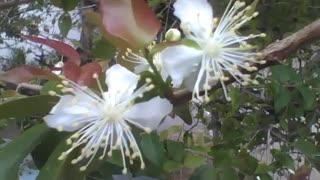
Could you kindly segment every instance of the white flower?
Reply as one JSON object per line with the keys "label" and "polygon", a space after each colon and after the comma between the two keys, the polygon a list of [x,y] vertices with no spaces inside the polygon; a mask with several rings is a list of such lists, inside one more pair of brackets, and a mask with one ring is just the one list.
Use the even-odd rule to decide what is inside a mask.
{"label": "white flower", "polygon": [[[153,72],[148,61],[143,55],[138,55],[141,54],[143,54],[141,50],[140,49],[139,54],[133,52],[132,50],[128,48],[125,54],[126,55],[121,58],[129,62],[136,64],[135,69],[134,67],[134,72],[138,74],[138,73],[149,70],[147,71]],[[161,54],[159,53],[155,53],[153,56],[153,62],[160,74],[164,81],[165,80],[166,80],[168,76],[168,74],[164,67],[163,61],[161,58]]]}
{"label": "white flower", "polygon": [[256,58],[259,54],[250,51],[254,48],[245,41],[258,37],[264,37],[265,34],[242,36],[237,34],[238,29],[247,22],[258,15],[257,11],[248,16],[246,13],[251,10],[251,6],[245,7],[245,3],[237,1],[232,5],[231,0],[219,23],[217,19],[213,19],[213,13],[210,4],[205,0],[177,0],[174,4],[175,9],[174,14],[181,20],[181,27],[187,39],[194,41],[198,47],[192,47],[181,44],[165,48],[161,53],[162,58],[166,69],[173,81],[174,85],[179,87],[183,84],[188,90],[193,91],[193,98],[203,100],[199,93],[204,90],[205,100],[209,101],[208,90],[214,85],[220,81],[223,87],[224,93],[227,99],[229,99],[224,81],[230,80],[224,73],[231,75],[235,80],[244,85],[254,81],[250,80],[250,76],[242,73],[240,69],[251,71],[258,70],[251,64],[258,63],[265,63],[265,61],[258,62]]}
{"label": "white flower", "polygon": [[[123,173],[127,173],[126,156],[133,164],[133,160],[138,157],[141,162],[141,168],[143,169],[145,165],[140,151],[129,125],[133,125],[144,130],[147,134],[157,127],[162,119],[172,110],[172,106],[168,100],[155,97],[148,101],[134,104],[135,98],[142,97],[144,93],[152,89],[155,86],[151,84],[146,84],[137,89],[138,76],[119,65],[115,65],[106,71],[106,83],[108,87],[108,91],[103,93],[100,83],[98,83],[101,92],[101,96],[99,96],[88,88],[80,86],[71,81],[64,79],[59,87],[68,94],[61,96],[51,90],[50,94],[62,97],[58,103],[44,119],[48,126],[62,131],[75,132],[66,142],[72,146],[58,158],[63,159],[75,149],[81,147],[81,153],[76,159],[72,160],[73,165],[84,159],[88,163],[80,168],[81,171],[85,170],[98,152],[103,152],[98,159],[103,159],[107,155],[112,157],[113,150],[119,149],[122,156],[124,169]],[[94,78],[99,78],[95,73]]]}

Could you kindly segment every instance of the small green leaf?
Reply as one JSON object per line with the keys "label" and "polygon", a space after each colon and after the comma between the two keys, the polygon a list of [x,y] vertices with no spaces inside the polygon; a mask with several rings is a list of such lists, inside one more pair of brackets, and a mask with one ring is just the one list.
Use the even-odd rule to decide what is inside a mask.
{"label": "small green leaf", "polygon": [[163,166],[164,170],[164,171],[168,172],[172,172],[180,169],[182,165],[183,164],[175,161],[169,160],[168,160],[166,161],[165,161]]}
{"label": "small green leaf", "polygon": [[58,93],[59,95],[61,92],[60,93],[61,89],[62,88],[58,88],[57,85],[60,84],[60,81],[54,80],[50,80],[46,82],[41,89],[40,92],[41,95],[48,95],[49,93],[49,91],[54,91]]}
{"label": "small green leaf", "polygon": [[[58,160],[58,159],[63,151],[64,152],[67,148],[68,146],[65,141],[61,141],[57,147],[56,145],[56,147],[43,167],[40,172],[37,178],[37,180],[58,180],[63,179],[63,174],[65,168],[66,170],[66,165],[69,160],[69,158],[66,158],[62,160]],[[70,162],[67,164],[71,164]]]}
{"label": "small green leaf", "polygon": [[76,5],[77,7],[78,1],[79,0],[51,0],[51,3],[55,6],[61,8],[66,11],[70,11],[74,9],[75,9]]}
{"label": "small green leaf", "polygon": [[170,158],[178,162],[182,162],[184,158],[186,153],[185,152],[183,144],[173,141],[169,140],[167,141],[166,142],[166,147]]}
{"label": "small green leaf", "polygon": [[231,100],[232,104],[232,112],[234,112],[239,108],[241,101],[240,91],[239,88],[232,88],[230,92],[231,99],[232,101]]}
{"label": "small green leaf", "polygon": [[199,167],[200,168],[195,169],[189,180],[213,180],[217,179],[218,175],[218,173],[217,169],[216,169],[211,166],[207,165],[203,165]]}
{"label": "small green leaf", "polygon": [[275,65],[277,66],[272,66],[271,69],[272,75],[272,79],[276,80],[281,83],[289,83],[287,82],[301,83],[301,79],[297,73],[290,67],[286,65]]}
{"label": "small green leaf", "polygon": [[224,168],[226,169],[222,169],[219,173],[219,180],[238,180],[239,178],[236,171],[234,170],[236,169],[230,168]]}
{"label": "small green leaf", "polygon": [[188,153],[184,160],[184,167],[189,168],[196,168],[200,166],[206,162],[207,158],[203,156],[196,155],[189,153]]}
{"label": "small green leaf", "polygon": [[255,171],[255,174],[262,174],[271,172],[273,169],[273,167],[269,165],[265,164],[258,164],[258,165]]}
{"label": "small green leaf", "polygon": [[142,135],[141,142],[141,150],[143,153],[145,158],[147,159],[153,164],[159,167],[162,167],[164,158],[164,151],[163,144],[161,143],[158,135],[154,133],[150,133],[152,134],[148,134]]}
{"label": "small green leaf", "polygon": [[38,96],[34,96],[22,98],[4,103],[0,105],[0,117],[4,119],[7,118],[22,117],[34,115],[43,115],[49,112],[54,105],[55,105],[59,98],[47,95],[40,95]]}
{"label": "small green leaf", "polygon": [[320,152],[317,151],[317,150],[316,146],[312,143],[308,141],[305,141],[300,139],[294,143],[294,147],[295,147],[302,153],[309,157],[311,157]]}
{"label": "small green leaf", "polygon": [[58,23],[61,34],[65,37],[69,34],[68,33],[70,30],[72,26],[72,20],[69,14],[70,13],[65,12],[67,13],[63,13],[59,18],[59,19]]}
{"label": "small green leaf", "polygon": [[290,155],[286,153],[279,150],[273,149],[271,151],[272,155],[276,160],[277,161],[283,166],[284,166],[292,170],[296,169],[295,168],[295,164],[294,161]]}
{"label": "small green leaf", "polygon": [[190,104],[186,103],[183,105],[175,106],[174,109],[174,111],[186,124],[191,125],[192,123],[192,117],[190,111],[189,105]]}
{"label": "small green leaf", "polygon": [[288,91],[288,89],[281,86],[278,87],[280,87],[279,91],[275,97],[274,102],[274,107],[276,112],[280,112],[283,108],[287,106],[290,101],[291,96],[290,95],[290,91]]}
{"label": "small green leaf", "polygon": [[96,58],[106,59],[110,59],[114,57],[116,52],[116,48],[108,41],[103,38],[101,38],[101,39],[97,41],[93,50],[93,53]]}
{"label": "small green leaf", "polygon": [[0,154],[0,179],[7,180],[15,180],[18,178],[18,174],[19,166],[22,161],[40,142],[50,131],[48,127],[44,124],[39,124],[41,125],[36,125],[26,131],[20,136],[16,139],[1,149]]}
{"label": "small green leaf", "polygon": [[298,86],[297,88],[301,94],[303,98],[304,109],[306,110],[310,110],[314,107],[316,98],[312,90],[309,88],[303,85]]}

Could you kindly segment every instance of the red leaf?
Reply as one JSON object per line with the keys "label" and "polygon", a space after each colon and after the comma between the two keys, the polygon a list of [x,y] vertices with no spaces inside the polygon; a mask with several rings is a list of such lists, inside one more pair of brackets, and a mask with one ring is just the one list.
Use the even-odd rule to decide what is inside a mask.
{"label": "red leaf", "polygon": [[93,79],[93,74],[96,73],[99,75],[101,74],[102,70],[102,68],[100,64],[98,63],[90,63],[81,67],[81,74],[77,80],[77,83],[81,85],[89,86],[93,85],[96,81],[97,80]]}
{"label": "red leaf", "polygon": [[102,15],[102,19],[105,30],[112,35],[120,38],[126,41],[130,44],[135,47],[140,46],[144,46],[151,43],[154,39],[160,28],[160,21],[158,20],[150,7],[148,7],[144,0],[100,0],[100,11]]}
{"label": "red leaf", "polygon": [[94,73],[98,73],[96,74],[100,75],[102,71],[102,68],[100,64],[98,63],[89,63],[81,67],[79,67],[73,63],[69,62],[68,62],[64,64],[63,69],[64,76],[70,80],[76,82],[77,84],[85,86],[90,86],[92,85],[97,81],[92,77]]}
{"label": "red leaf", "polygon": [[71,62],[65,62],[63,68],[63,72],[65,77],[72,81],[77,82],[77,80],[81,74],[81,68],[75,64]]}
{"label": "red leaf", "polygon": [[49,71],[40,69],[34,67],[26,66],[20,66],[22,67],[15,68],[2,74],[0,74],[0,80],[7,82],[9,82],[15,84],[19,84],[25,82],[27,82],[35,78],[52,79],[57,77],[56,75]]}
{"label": "red leaf", "polygon": [[71,46],[63,42],[55,40],[50,39],[46,39],[34,36],[23,35],[23,37],[27,39],[36,43],[39,43],[50,47],[54,49],[60,54],[63,56],[67,57],[69,61],[74,63],[80,66],[81,60],[79,53]]}

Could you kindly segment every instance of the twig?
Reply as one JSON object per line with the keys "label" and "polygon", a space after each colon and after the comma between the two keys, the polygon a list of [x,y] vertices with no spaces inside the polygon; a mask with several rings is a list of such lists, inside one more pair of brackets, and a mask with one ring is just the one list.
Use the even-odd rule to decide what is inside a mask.
{"label": "twig", "polygon": [[189,152],[193,154],[203,156],[209,159],[213,160],[215,158],[211,156],[201,152],[186,148],[185,151]]}

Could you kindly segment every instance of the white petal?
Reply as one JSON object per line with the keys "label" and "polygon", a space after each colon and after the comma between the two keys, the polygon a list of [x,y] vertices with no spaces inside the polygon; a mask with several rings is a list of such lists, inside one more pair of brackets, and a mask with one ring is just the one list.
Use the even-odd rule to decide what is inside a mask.
{"label": "white petal", "polygon": [[[185,88],[190,91],[193,92],[195,84],[199,74],[198,75],[199,71],[194,71],[196,72],[190,73],[190,74],[184,81],[183,83]],[[203,90],[203,87],[202,89],[204,82],[205,78],[204,76],[202,77],[200,82],[201,86],[200,85],[201,89],[199,90]]]}
{"label": "white petal", "polygon": [[[45,116],[44,119],[48,126],[52,128],[58,129],[62,127],[64,131],[74,131],[80,128],[84,125],[90,122],[90,119],[94,118],[98,118],[102,114],[102,110],[98,103],[93,103],[94,99],[90,99],[88,95],[80,94],[76,94],[76,96],[70,95],[65,95],[61,97],[59,102],[53,107],[49,115]],[[79,124],[76,126],[73,124]]]}
{"label": "white petal", "polygon": [[191,31],[197,36],[203,38],[207,38],[211,32],[213,27],[212,18],[213,20],[213,13],[211,5],[206,1],[208,0],[177,0],[174,4],[174,15],[177,16],[180,20],[182,25],[185,24],[185,25],[189,25]]}
{"label": "white petal", "polygon": [[163,99],[159,97],[155,97],[150,100],[145,102],[139,103],[133,106],[125,115],[125,119],[127,119],[139,124],[143,127],[147,127],[153,129],[155,129],[159,124],[164,117],[171,112],[173,107],[171,103],[166,99]]}
{"label": "white petal", "polygon": [[108,91],[110,92],[125,91],[129,89],[133,90],[134,88],[135,90],[138,80],[138,76],[133,73],[125,68],[118,64],[114,65],[106,71],[106,81],[105,81],[108,87]]}
{"label": "white petal", "polygon": [[[44,120],[48,126],[48,127],[56,129],[58,129],[63,128],[60,130],[71,132],[77,130],[87,124],[82,121],[81,120],[86,116],[80,116],[76,114],[71,114],[60,112],[52,115],[48,115],[44,117]],[[76,127],[75,123],[79,124]]]}
{"label": "white petal", "polygon": [[69,114],[75,114],[82,115],[86,114],[90,116],[94,116],[99,114],[101,109],[99,106],[99,103],[95,103],[95,100],[89,96],[83,93],[76,93],[76,95],[65,95],[61,97],[59,101],[52,109],[50,113],[51,114],[56,114],[61,112]]}
{"label": "white petal", "polygon": [[200,50],[186,46],[182,45],[177,45],[179,46],[174,46],[165,48],[161,53],[164,65],[166,70],[171,77],[174,85],[175,87],[179,87],[182,83],[185,78],[189,76],[192,72],[197,70],[202,57],[203,52]]}
{"label": "white petal", "polygon": [[138,74],[149,69],[150,65],[148,64],[141,64],[134,67],[134,72]]}

